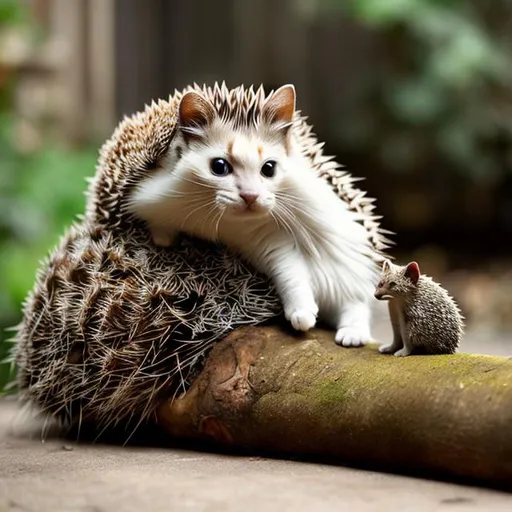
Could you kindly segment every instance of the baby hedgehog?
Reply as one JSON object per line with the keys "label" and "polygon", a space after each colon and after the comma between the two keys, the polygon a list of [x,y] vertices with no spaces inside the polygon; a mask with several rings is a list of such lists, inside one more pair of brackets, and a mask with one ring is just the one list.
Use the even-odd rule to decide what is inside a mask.
{"label": "baby hedgehog", "polygon": [[405,266],[398,266],[385,259],[382,266],[381,280],[378,284],[374,295],[377,300],[389,300],[389,310],[393,331],[393,342],[388,345],[384,345],[379,348],[381,353],[392,353],[396,356],[407,356],[413,353],[443,354],[455,353],[463,334],[464,326],[463,317],[456,303],[446,290],[426,275],[421,275],[417,262],[412,262]]}

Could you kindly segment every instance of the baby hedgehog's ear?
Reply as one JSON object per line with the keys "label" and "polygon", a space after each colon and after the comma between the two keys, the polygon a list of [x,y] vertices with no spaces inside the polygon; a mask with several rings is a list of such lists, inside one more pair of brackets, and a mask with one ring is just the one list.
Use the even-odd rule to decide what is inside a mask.
{"label": "baby hedgehog's ear", "polygon": [[420,271],[418,263],[413,261],[408,264],[406,268],[404,273],[405,277],[409,278],[414,285],[418,282],[420,275]]}
{"label": "baby hedgehog's ear", "polygon": [[382,271],[385,272],[389,271],[391,267],[391,262],[389,259],[385,259],[382,264]]}
{"label": "baby hedgehog's ear", "polygon": [[179,125],[186,138],[198,138],[202,136],[204,132],[204,128],[215,118],[215,111],[211,103],[196,92],[190,91],[182,97],[179,108]]}

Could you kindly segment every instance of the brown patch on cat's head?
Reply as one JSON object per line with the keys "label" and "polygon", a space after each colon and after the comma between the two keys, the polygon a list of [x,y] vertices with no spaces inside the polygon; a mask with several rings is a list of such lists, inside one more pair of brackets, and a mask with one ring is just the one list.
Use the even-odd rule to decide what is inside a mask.
{"label": "brown patch on cat's head", "polygon": [[261,159],[263,152],[263,148],[260,144],[257,148],[258,154]]}
{"label": "brown patch on cat's head", "polygon": [[241,162],[239,158],[237,158],[233,152],[234,141],[233,139],[228,142],[227,147],[227,158],[231,165],[241,165]]}
{"label": "brown patch on cat's head", "polygon": [[286,134],[285,141],[284,139],[284,144],[285,152],[287,156],[290,156],[291,149],[290,138],[289,134]]}
{"label": "brown patch on cat's head", "polygon": [[233,159],[233,149],[234,141],[232,140],[230,140],[227,145],[227,153],[229,161],[232,161]]}

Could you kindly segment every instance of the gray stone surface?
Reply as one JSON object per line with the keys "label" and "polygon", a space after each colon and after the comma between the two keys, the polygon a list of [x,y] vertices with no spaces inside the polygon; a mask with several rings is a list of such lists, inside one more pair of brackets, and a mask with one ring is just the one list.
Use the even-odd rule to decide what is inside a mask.
{"label": "gray stone surface", "polygon": [[280,511],[342,511],[367,512],[406,511],[422,512],[441,511],[453,512],[470,511],[512,511],[512,495],[490,490],[326,465],[201,453],[174,449],[130,448],[96,445],[79,445],[56,439],[41,442],[40,428],[15,406],[14,401],[0,401],[0,512],[55,512],[74,511],[93,512],[188,511]]}

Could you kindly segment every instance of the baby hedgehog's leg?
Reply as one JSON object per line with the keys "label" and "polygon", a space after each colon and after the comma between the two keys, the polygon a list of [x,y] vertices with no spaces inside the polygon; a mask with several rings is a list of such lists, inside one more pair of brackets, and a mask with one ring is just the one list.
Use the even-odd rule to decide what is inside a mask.
{"label": "baby hedgehog's leg", "polygon": [[405,321],[401,321],[401,336],[403,341],[404,347],[393,354],[398,357],[403,357],[411,355],[413,351],[414,346],[411,340]]}
{"label": "baby hedgehog's leg", "polygon": [[389,314],[393,332],[393,341],[391,344],[383,345],[379,347],[379,352],[385,354],[394,354],[401,349],[404,345],[402,337],[399,312],[394,302],[390,301],[388,304]]}

